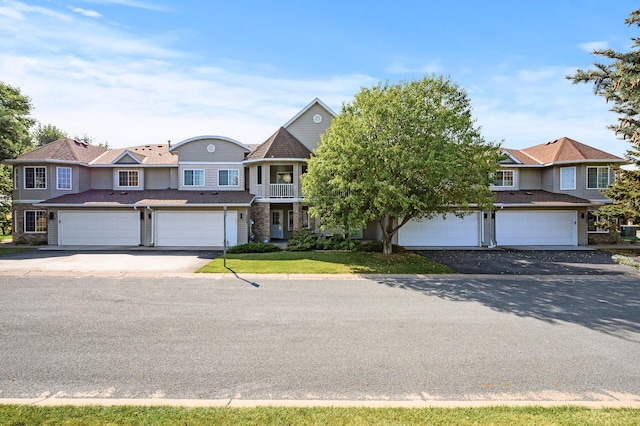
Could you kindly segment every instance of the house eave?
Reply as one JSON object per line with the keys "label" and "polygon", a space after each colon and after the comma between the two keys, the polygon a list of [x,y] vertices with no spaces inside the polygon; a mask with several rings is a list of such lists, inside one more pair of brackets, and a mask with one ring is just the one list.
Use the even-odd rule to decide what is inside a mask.
{"label": "house eave", "polygon": [[125,204],[103,203],[89,203],[91,204],[83,203],[70,204],[62,203],[36,203],[36,205],[46,207],[69,208],[144,208],[148,207],[152,208],[163,207],[175,208],[212,207],[250,207],[253,201],[248,203],[200,203],[202,204],[192,203],[189,204],[185,203],[181,204],[173,203],[145,203]]}
{"label": "house eave", "polygon": [[303,162],[307,163],[308,159],[300,158],[262,158],[260,159],[255,159],[245,160],[241,163],[246,164],[263,163],[267,162],[271,163],[282,162]]}

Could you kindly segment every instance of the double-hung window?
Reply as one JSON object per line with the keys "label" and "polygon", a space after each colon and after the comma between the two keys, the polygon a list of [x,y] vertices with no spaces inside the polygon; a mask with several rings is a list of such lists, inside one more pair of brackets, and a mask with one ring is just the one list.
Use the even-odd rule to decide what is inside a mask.
{"label": "double-hung window", "polygon": [[500,170],[495,173],[494,178],[494,186],[499,187],[514,187],[514,170]]}
{"label": "double-hung window", "polygon": [[44,210],[26,210],[24,213],[24,233],[43,233],[47,231],[47,212]]}
{"label": "double-hung window", "polygon": [[118,172],[118,187],[139,187],[139,174],[137,170],[122,170]]}
{"label": "double-hung window", "polygon": [[587,189],[605,189],[610,182],[609,179],[609,167],[604,166],[602,167],[587,167]]}
{"label": "double-hung window", "polygon": [[560,169],[560,190],[576,190],[576,167],[566,167]]}
{"label": "double-hung window", "polygon": [[219,170],[218,175],[218,181],[220,186],[239,186],[239,171],[236,169],[231,169],[229,170]]}
{"label": "double-hung window", "polygon": [[24,180],[26,189],[46,189],[46,167],[39,167],[26,166],[24,169]]}
{"label": "double-hung window", "polygon": [[183,178],[184,186],[205,186],[205,171],[202,169],[185,169],[183,172]]}
{"label": "double-hung window", "polygon": [[72,190],[72,169],[69,167],[57,167],[56,170],[57,175],[56,178],[56,188],[59,190]]}

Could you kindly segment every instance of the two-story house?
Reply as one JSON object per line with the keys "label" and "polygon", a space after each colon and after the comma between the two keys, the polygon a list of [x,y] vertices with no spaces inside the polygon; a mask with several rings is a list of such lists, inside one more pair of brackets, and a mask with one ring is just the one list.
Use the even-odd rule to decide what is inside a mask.
{"label": "two-story house", "polygon": [[412,221],[399,230],[398,243],[408,247],[448,246],[517,246],[528,245],[573,246],[608,241],[611,237],[609,232],[595,227],[596,219],[593,212],[600,206],[609,202],[600,191],[614,180],[614,166],[624,164],[626,160],[565,137],[553,141],[520,150],[504,148],[505,159],[500,163],[492,189],[496,195],[493,211],[472,211],[462,218],[449,215],[444,219],[439,217],[426,221]]}
{"label": "two-story house", "polygon": [[[251,240],[287,240],[294,229],[319,229],[319,221],[310,217],[308,203],[301,191],[301,177],[306,171],[307,161],[321,141],[321,136],[330,125],[335,113],[316,98],[260,145],[252,147],[224,136],[199,136],[174,144],[145,145],[107,150],[70,139],[61,139],[7,161],[14,169],[13,218],[13,237],[16,242],[65,246],[87,246],[222,247],[225,240],[232,246]],[[407,247],[525,245],[584,245],[601,235],[590,212],[606,201],[600,192],[613,178],[612,165],[624,163],[622,159],[563,137],[555,141],[522,150],[504,149],[506,159],[500,165],[493,189],[497,195],[494,211],[471,211],[461,219],[452,215],[408,223],[399,231],[396,242]],[[379,239],[381,234],[374,223],[355,233],[365,240]]]}

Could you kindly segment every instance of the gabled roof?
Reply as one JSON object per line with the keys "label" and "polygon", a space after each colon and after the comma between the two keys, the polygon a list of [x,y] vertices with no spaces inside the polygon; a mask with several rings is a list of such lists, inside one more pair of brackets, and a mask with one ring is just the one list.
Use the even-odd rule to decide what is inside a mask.
{"label": "gabled roof", "polygon": [[251,160],[277,158],[282,159],[293,159],[297,158],[304,159],[308,159],[311,155],[311,151],[302,144],[299,140],[283,127],[281,127],[268,139],[253,151],[247,155],[246,159]]}
{"label": "gabled roof", "polygon": [[52,161],[79,163],[87,164],[106,152],[106,149],[88,144],[80,141],[64,138],[52,142],[21,155],[12,160],[7,160],[8,163],[15,162]]}
{"label": "gabled roof", "polygon": [[283,127],[286,128],[295,121],[314,105],[317,104],[326,110],[331,116],[335,117],[336,113],[323,102],[317,97],[313,100],[285,124]]}
{"label": "gabled roof", "polygon": [[[566,137],[558,139],[542,144],[520,150],[524,154],[539,164],[547,164],[573,162],[606,161],[611,162],[625,162],[624,159],[576,141]],[[509,150],[512,155],[514,150]]]}
{"label": "gabled roof", "polygon": [[95,165],[109,165],[116,164],[124,157],[128,156],[134,159],[138,164],[169,165],[178,163],[178,156],[169,151],[169,144],[154,144],[152,145],[141,145],[132,147],[117,149],[113,149],[106,152],[90,164]]}

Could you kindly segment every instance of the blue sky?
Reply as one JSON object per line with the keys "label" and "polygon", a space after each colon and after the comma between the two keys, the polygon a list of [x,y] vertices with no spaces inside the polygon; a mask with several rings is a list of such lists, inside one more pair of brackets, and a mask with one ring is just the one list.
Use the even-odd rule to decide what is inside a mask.
{"label": "blue sky", "polygon": [[503,141],[505,147],[522,148],[566,136],[622,156],[629,145],[617,139],[606,127],[616,119],[602,98],[594,96],[590,85],[573,85],[563,77],[578,68],[590,68],[597,59],[591,52],[595,48],[628,49],[638,30],[623,23],[637,2],[618,0],[605,5],[600,1],[429,1],[335,1],[313,2],[291,1],[195,1],[109,0],[27,1],[0,0],[0,81],[19,87],[34,102],[33,116],[44,124],[53,124],[73,135],[86,134],[113,147],[181,140],[200,135],[222,135],[249,144],[260,143],[317,96],[337,112],[364,86],[413,79],[432,73],[448,76],[468,92],[477,121],[487,141]]}

